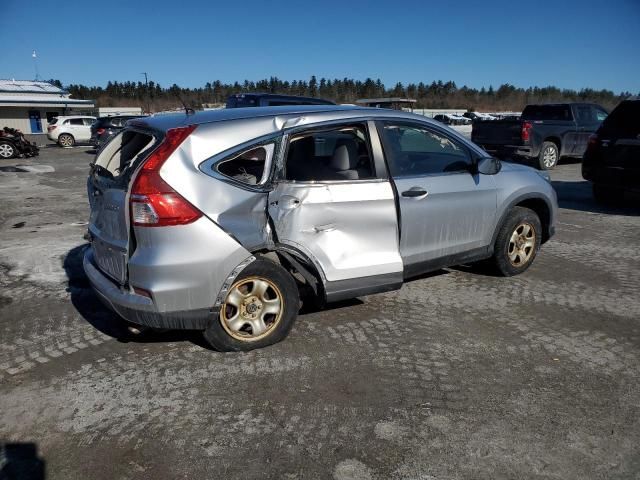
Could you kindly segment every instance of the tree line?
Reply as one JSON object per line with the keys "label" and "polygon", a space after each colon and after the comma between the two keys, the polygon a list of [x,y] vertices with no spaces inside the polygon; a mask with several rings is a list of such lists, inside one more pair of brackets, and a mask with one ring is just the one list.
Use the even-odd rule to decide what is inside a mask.
{"label": "tree line", "polygon": [[[216,80],[198,88],[185,88],[174,84],[166,88],[155,82],[109,81],[105,87],[71,84],[63,87],[76,99],[92,99],[100,107],[139,106],[145,110],[156,111],[178,108],[184,105],[197,109],[205,105],[223,105],[229,95],[238,93],[261,92],[324,98],[339,103],[352,103],[361,98],[390,97],[409,97],[417,100],[416,108],[449,108],[485,111],[520,111],[526,104],[558,102],[594,102],[610,109],[632,93],[628,92],[615,93],[607,89],[599,90],[587,88],[579,90],[563,89],[552,86],[522,88],[506,83],[496,88],[491,86],[478,89],[466,86],[458,87],[454,81],[438,81],[403,84],[399,82],[390,88],[384,85],[380,79],[355,80],[350,78],[336,79],[317,78],[313,76],[308,80],[287,81],[274,77],[257,81],[226,83]],[[50,81],[62,88],[62,83],[56,79]]]}

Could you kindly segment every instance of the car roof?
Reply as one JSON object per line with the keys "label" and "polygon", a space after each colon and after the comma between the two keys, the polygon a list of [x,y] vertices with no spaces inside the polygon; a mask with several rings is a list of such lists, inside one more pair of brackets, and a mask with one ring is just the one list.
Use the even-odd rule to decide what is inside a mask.
{"label": "car roof", "polygon": [[371,108],[348,105],[290,105],[286,106],[234,108],[202,111],[190,114],[182,113],[157,115],[131,120],[130,125],[162,131],[177,127],[255,118],[273,117],[297,115],[312,116],[326,116],[326,114],[336,113],[337,117],[342,118],[351,116],[355,118],[364,116],[377,117],[396,117],[411,118],[423,121],[429,121],[427,117],[403,111],[389,109]]}
{"label": "car roof", "polygon": [[66,119],[83,118],[91,118],[95,119],[96,117],[89,115],[77,115],[65,116],[59,115],[54,118],[62,119]]}

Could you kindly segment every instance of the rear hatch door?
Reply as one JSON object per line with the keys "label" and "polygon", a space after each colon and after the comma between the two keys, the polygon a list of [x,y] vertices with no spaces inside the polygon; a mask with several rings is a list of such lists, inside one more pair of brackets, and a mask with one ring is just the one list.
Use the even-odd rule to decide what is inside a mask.
{"label": "rear hatch door", "polygon": [[133,173],[142,160],[150,153],[156,141],[153,133],[127,129],[118,134],[101,150],[91,168],[87,184],[89,201],[91,210],[89,224],[89,232],[93,249],[95,263],[100,270],[116,282],[123,285],[127,282],[127,261],[129,257],[130,223],[128,202],[129,198],[129,186]]}

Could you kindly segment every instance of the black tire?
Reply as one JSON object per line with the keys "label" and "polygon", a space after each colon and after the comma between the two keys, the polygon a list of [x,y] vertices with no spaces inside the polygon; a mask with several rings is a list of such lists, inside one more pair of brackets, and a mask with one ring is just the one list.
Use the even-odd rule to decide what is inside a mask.
{"label": "black tire", "polygon": [[75,140],[74,138],[71,134],[65,133],[59,135],[58,140],[58,145],[64,148],[69,148],[74,146],[75,144]]}
{"label": "black tire", "polygon": [[[522,273],[528,269],[533,262],[540,247],[542,230],[540,219],[534,211],[523,207],[513,207],[500,228],[494,246],[494,253],[491,260],[498,273],[504,276],[512,276]],[[524,225],[529,226],[533,233],[532,241],[528,236],[526,228],[520,229]],[[528,242],[532,243],[531,247],[526,246]],[[517,236],[517,241],[513,240],[513,236]],[[516,254],[518,251],[524,252],[520,255]]]}
{"label": "black tire", "polygon": [[0,141],[0,159],[8,159],[12,158],[17,155],[17,150],[14,145],[8,142]]}
{"label": "black tire", "polygon": [[560,156],[559,150],[557,145],[553,142],[545,141],[542,145],[540,151],[538,159],[539,168],[542,170],[549,170],[555,168],[559,160]]}
{"label": "black tire", "polygon": [[[288,335],[296,319],[300,305],[299,292],[294,278],[281,266],[269,260],[258,258],[244,269],[229,289],[229,293],[219,313],[211,324],[203,333],[205,340],[215,349],[219,351],[246,351],[264,347],[280,342]],[[251,325],[249,315],[260,315],[268,329],[263,333],[256,336]],[[266,301],[276,301],[279,297],[281,302],[279,314],[261,313]],[[236,288],[242,293],[246,287],[247,293],[240,309],[236,308],[231,300],[231,294]],[[253,293],[256,288],[255,280],[269,284],[265,294],[261,295]],[[249,311],[250,304],[256,301],[258,310]],[[231,322],[236,311],[239,316],[237,322]],[[242,329],[233,329],[231,323],[238,325],[242,324]],[[269,316],[268,320],[264,320],[264,316]]]}
{"label": "black tire", "polygon": [[615,205],[616,203],[620,203],[624,196],[623,191],[615,188],[594,183],[592,187],[593,191],[593,195],[596,202],[605,205]]}

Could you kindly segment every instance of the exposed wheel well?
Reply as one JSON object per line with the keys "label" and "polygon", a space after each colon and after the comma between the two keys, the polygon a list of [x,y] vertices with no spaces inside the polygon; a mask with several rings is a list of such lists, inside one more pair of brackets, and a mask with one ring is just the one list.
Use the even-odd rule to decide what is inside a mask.
{"label": "exposed wheel well", "polygon": [[546,242],[549,238],[549,229],[551,218],[550,210],[545,200],[538,198],[530,198],[521,201],[513,206],[518,206],[530,209],[536,213],[540,219],[542,230],[542,236],[541,243]]}
{"label": "exposed wheel well", "polygon": [[277,263],[292,273],[297,283],[307,291],[303,293],[314,295],[320,302],[324,301],[325,297],[324,285],[322,279],[323,278],[313,262],[307,258],[304,254],[292,248],[280,246],[272,250],[260,250],[252,253],[257,256],[261,256]]}

